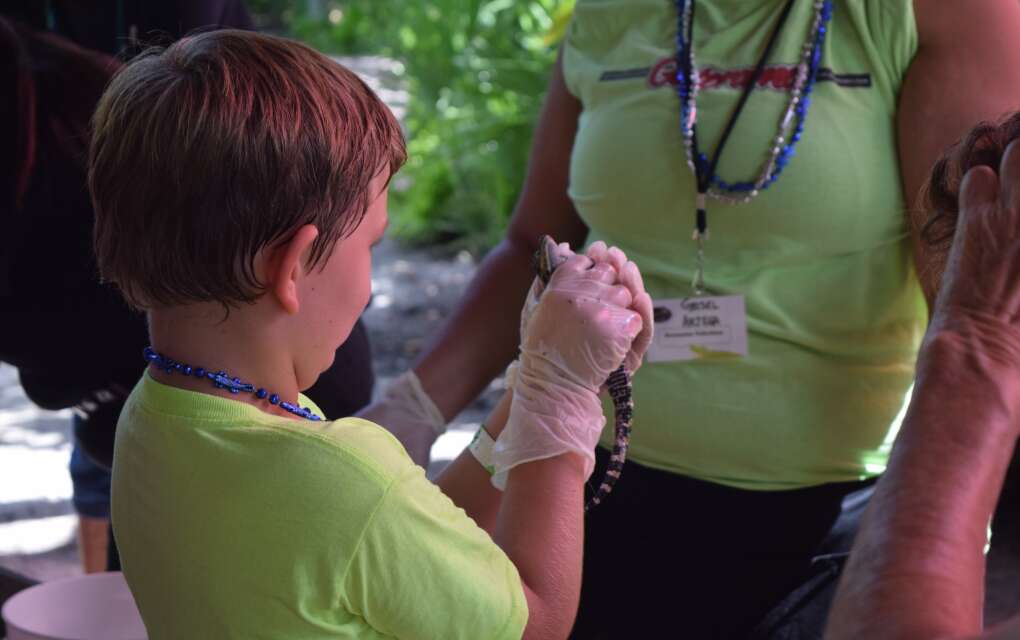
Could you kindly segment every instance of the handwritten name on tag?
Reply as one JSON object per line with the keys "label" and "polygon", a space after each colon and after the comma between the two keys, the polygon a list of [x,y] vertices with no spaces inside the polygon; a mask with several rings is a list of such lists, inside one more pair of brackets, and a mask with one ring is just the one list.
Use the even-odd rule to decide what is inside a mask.
{"label": "handwritten name on tag", "polygon": [[733,359],[747,356],[748,350],[746,311],[743,296],[710,296],[678,299],[654,300],[655,330],[653,341],[648,350],[647,357],[650,362]]}

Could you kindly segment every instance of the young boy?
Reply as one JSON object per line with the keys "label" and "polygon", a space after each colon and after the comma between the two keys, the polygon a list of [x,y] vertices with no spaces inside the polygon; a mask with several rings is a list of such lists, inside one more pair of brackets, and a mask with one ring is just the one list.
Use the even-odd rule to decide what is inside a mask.
{"label": "young boy", "polygon": [[[117,284],[130,303],[148,312],[152,346],[144,354],[150,365],[121,414],[115,451],[112,516],[126,576],[152,638],[565,638],[576,610],[579,589],[583,485],[604,420],[596,391],[624,357],[632,367],[640,359],[647,337],[634,341],[651,310],[636,270],[618,252],[569,257],[522,319],[522,355],[512,398],[505,398],[487,427],[500,439],[457,458],[436,487],[388,432],[362,419],[327,421],[300,393],[325,369],[369,299],[371,248],[384,234],[387,180],[405,159],[402,135],[391,114],[356,76],[301,44],[247,32],[221,31],[194,36],[136,60],[115,77],[97,108],[90,160],[90,186],[97,214],[95,245],[102,276]],[[486,466],[506,481],[505,493],[492,488]]]}

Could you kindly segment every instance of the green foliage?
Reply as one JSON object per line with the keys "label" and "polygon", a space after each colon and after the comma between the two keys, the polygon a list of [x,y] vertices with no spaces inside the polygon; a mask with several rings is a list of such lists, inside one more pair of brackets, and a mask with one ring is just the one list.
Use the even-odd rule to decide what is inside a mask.
{"label": "green foliage", "polygon": [[485,250],[499,240],[523,181],[532,134],[555,53],[555,44],[575,0],[349,0],[324,4],[323,17],[297,16],[289,20],[293,35],[328,53],[347,55],[370,54],[390,57],[402,61],[400,82],[410,95],[405,121],[409,145],[409,163],[399,176],[392,197],[393,228],[398,236],[416,243],[452,243],[453,247]]}

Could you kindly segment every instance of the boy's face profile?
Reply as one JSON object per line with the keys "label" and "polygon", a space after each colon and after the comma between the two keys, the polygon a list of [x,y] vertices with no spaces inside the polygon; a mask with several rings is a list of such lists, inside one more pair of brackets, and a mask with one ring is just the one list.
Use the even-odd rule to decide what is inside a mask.
{"label": "boy's face profile", "polygon": [[382,239],[388,222],[387,203],[388,171],[383,171],[372,180],[369,187],[370,193],[374,196],[361,222],[351,234],[338,240],[327,261],[321,265],[308,269],[296,284],[300,305],[294,317],[295,363],[300,388],[311,386],[317,377],[332,364],[336,350],[348,337],[355,323],[367,306],[371,293],[371,253],[373,246]]}

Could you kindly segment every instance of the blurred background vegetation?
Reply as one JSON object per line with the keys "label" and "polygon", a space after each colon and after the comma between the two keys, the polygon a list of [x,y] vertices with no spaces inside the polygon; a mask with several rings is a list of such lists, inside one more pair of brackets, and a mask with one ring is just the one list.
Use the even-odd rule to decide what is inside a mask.
{"label": "blurred background vegetation", "polygon": [[302,2],[248,0],[249,6],[263,30],[295,37],[328,54],[381,56],[400,61],[391,67],[409,96],[404,123],[408,138],[409,161],[391,191],[391,229],[400,239],[416,244],[441,245],[452,250],[468,249],[477,255],[498,242],[523,181],[532,132],[558,45],[575,0],[306,0]]}

